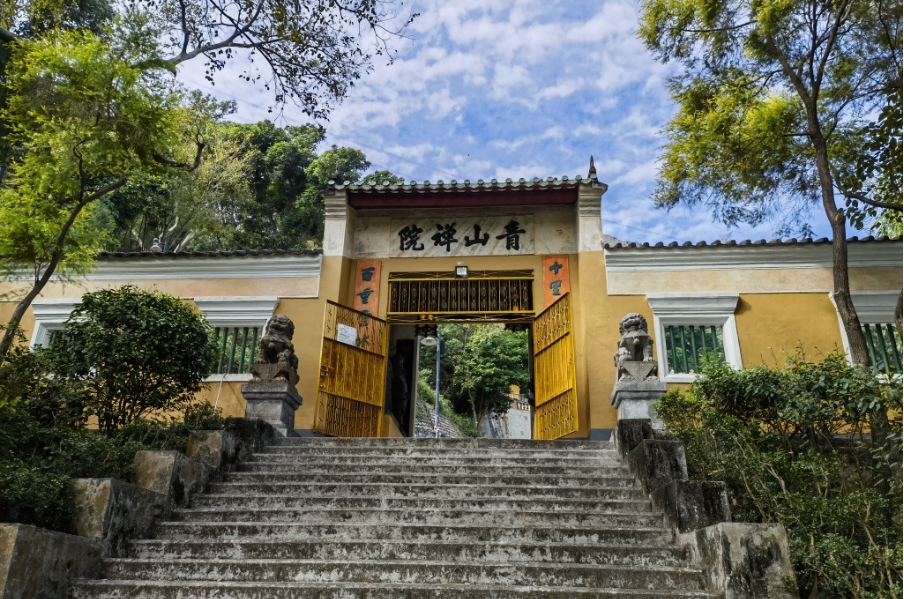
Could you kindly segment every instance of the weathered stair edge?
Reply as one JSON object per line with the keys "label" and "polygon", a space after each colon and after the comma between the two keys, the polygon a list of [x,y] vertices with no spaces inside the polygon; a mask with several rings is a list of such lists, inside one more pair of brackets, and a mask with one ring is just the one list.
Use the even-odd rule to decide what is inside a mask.
{"label": "weathered stair edge", "polygon": [[186,452],[140,452],[136,453],[137,486],[114,479],[74,479],[73,491],[76,501],[76,536],[16,523],[0,525],[0,596],[4,599],[22,599],[36,597],[43,599],[67,599],[72,592],[71,585],[75,579],[88,579],[101,575],[103,557],[122,554],[130,540],[148,533],[156,518],[167,516],[176,508],[188,505],[193,494],[202,491],[210,480],[220,480],[223,473],[233,470],[241,462],[270,443],[275,434],[273,427],[261,419],[235,419],[235,435],[222,430],[210,431],[192,431]]}
{"label": "weathered stair edge", "polygon": [[725,599],[797,599],[798,595],[787,534],[782,524],[733,523],[725,483],[718,481],[689,481],[683,442],[662,439],[662,434],[654,431],[650,419],[623,419],[618,421],[614,441],[636,482],[649,497],[654,508],[662,511],[678,542],[686,546],[692,565],[704,571],[707,589],[724,595]]}

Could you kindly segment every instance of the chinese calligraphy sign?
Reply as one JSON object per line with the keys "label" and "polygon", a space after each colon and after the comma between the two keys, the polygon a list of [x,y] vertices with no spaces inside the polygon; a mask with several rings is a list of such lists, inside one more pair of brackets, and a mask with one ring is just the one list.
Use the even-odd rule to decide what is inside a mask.
{"label": "chinese calligraphy sign", "polygon": [[542,267],[544,307],[548,307],[562,296],[570,291],[570,282],[569,261],[567,255],[548,255],[542,258]]}
{"label": "chinese calligraphy sign", "polygon": [[394,257],[422,257],[500,255],[522,255],[534,253],[534,215],[500,216],[438,216],[403,219],[392,219],[390,225],[390,255]]}
{"label": "chinese calligraphy sign", "polygon": [[358,260],[354,271],[355,279],[353,309],[373,315],[379,315],[380,285],[382,262],[377,260]]}

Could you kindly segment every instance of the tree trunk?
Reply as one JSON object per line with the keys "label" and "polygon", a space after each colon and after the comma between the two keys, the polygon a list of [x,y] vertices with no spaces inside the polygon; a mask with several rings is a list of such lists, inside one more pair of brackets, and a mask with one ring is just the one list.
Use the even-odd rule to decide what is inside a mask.
{"label": "tree trunk", "polygon": [[36,280],[32,288],[20,302],[16,307],[8,323],[2,339],[0,342],[0,360],[5,357],[12,346],[16,335],[19,330],[21,321],[32,302],[40,293],[46,285],[59,263],[61,256],[54,255],[47,268],[40,278]]}
{"label": "tree trunk", "polygon": [[899,335],[900,336],[904,337],[904,333],[902,333],[902,317],[904,317],[904,290],[899,296],[899,297],[894,314],[894,319],[895,325]]}
{"label": "tree trunk", "polygon": [[66,221],[58,234],[51,259],[43,273],[35,282],[32,288],[16,307],[0,342],[0,360],[4,359],[11,348],[23,316],[33,301],[40,293],[49,281],[65,255],[65,244],[68,234],[82,210],[93,201],[123,186],[127,180],[123,174],[118,180],[86,196],[83,191],[80,201],[71,211]]}
{"label": "tree trunk", "polygon": [[848,250],[846,242],[846,223],[844,211],[836,206],[834,190],[826,142],[819,123],[815,101],[806,103],[811,142],[814,148],[822,198],[823,207],[832,229],[833,287],[833,297],[847,337],[852,363],[866,367],[870,366],[866,342],[855,308],[851,299],[848,262]]}

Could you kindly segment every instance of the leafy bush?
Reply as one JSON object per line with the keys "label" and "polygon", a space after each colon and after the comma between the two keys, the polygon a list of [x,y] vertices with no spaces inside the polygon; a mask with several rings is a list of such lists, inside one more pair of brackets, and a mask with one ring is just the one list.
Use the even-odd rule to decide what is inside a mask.
{"label": "leafy bush", "polygon": [[[458,430],[465,437],[475,438],[479,436],[479,432],[473,421],[468,415],[455,412],[451,402],[441,392],[440,397],[440,414],[448,419]],[[417,395],[418,401],[428,406],[431,420],[432,423],[435,407],[436,395],[435,390],[428,381],[431,374],[430,370],[423,369],[418,372],[417,391]]]}
{"label": "leafy bush", "polygon": [[145,291],[129,285],[115,290],[103,290],[86,294],[75,307],[63,330],[54,336],[48,359],[54,376],[80,387],[87,414],[95,416],[102,431],[109,433],[149,414],[183,410],[194,401],[194,394],[201,390],[203,380],[211,371],[215,350],[210,341],[210,328],[197,310],[175,297],[163,293]]}
{"label": "leafy bush", "polygon": [[20,461],[0,461],[0,521],[24,523],[44,528],[70,533],[74,533],[73,519],[75,510],[70,478],[66,476],[46,471],[37,467],[30,466]]}
{"label": "leafy bush", "polygon": [[[57,375],[60,345],[47,350],[29,351],[20,335],[17,343],[0,363],[0,521],[24,523],[65,532],[73,532],[74,506],[70,479],[86,477],[109,477],[134,482],[134,456],[138,450],[169,449],[185,451],[191,429],[221,429],[228,424],[211,404],[180,399],[177,403],[185,408],[183,414],[164,420],[131,417],[122,427],[104,430],[89,430],[84,426],[95,399],[85,377]],[[204,325],[195,315],[191,315],[202,330]],[[152,385],[156,379],[151,378],[144,385]]]}
{"label": "leafy bush", "polygon": [[670,435],[685,442],[689,473],[693,479],[726,481],[735,521],[782,522],[789,534],[793,561],[802,597],[877,599],[901,597],[902,574],[901,437],[902,428],[900,382],[878,379],[873,372],[848,365],[842,355],[834,354],[815,364],[792,355],[787,369],[775,371],[764,366],[737,371],[721,363],[706,362],[699,379],[686,394],[671,390],[655,406]]}

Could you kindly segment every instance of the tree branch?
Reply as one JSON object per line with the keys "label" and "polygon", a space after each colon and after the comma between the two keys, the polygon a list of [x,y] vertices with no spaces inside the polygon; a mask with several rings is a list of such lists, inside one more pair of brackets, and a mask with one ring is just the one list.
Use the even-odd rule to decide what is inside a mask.
{"label": "tree branch", "polygon": [[756,21],[750,21],[744,23],[726,27],[707,29],[689,29],[681,30],[685,33],[696,33],[694,34],[712,33],[730,31],[736,30],[745,27],[756,24]]}
{"label": "tree branch", "polygon": [[0,27],[0,42],[8,43],[12,43],[21,39],[6,28]]}
{"label": "tree branch", "polygon": [[125,185],[127,179],[125,175],[122,175],[118,180],[82,198],[81,203],[83,206]]}
{"label": "tree branch", "polygon": [[836,182],[836,186],[845,197],[863,202],[874,207],[892,210],[900,212],[904,211],[904,206],[901,204],[894,204],[872,199],[862,193],[846,189]]}
{"label": "tree branch", "polygon": [[163,165],[175,168],[181,168],[190,172],[196,170],[200,165],[202,161],[202,154],[206,144],[200,140],[196,140],[197,148],[194,162],[190,164],[173,160],[155,152],[153,155],[155,161]]}
{"label": "tree branch", "polygon": [[833,25],[826,42],[826,47],[820,60],[814,80],[814,87],[819,90],[823,78],[826,65],[834,47],[838,32],[844,22],[845,22],[850,11],[851,4],[846,4],[839,12]]}

